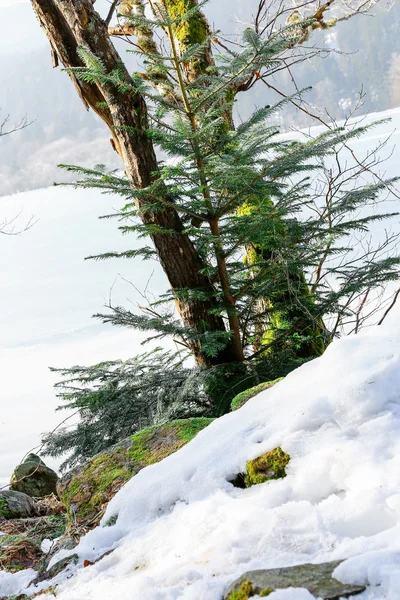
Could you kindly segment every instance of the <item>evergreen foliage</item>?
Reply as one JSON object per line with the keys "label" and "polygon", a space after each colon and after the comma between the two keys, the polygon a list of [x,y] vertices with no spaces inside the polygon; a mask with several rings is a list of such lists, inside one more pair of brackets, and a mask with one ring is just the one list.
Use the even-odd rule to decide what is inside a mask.
{"label": "evergreen foliage", "polygon": [[[213,64],[188,84],[184,80],[184,64],[202,55],[205,43],[192,43],[181,57],[172,29],[192,16],[193,8],[182,17],[170,16],[167,10],[160,10],[158,21],[140,17],[139,24],[150,29],[161,28],[168,33],[170,52],[165,55],[152,53],[145,56],[155,71],[170,74],[168,96],[156,93],[145,79],[135,75],[133,84],[126,82],[119,72],[106,73],[100,59],[81,49],[86,68],[74,69],[74,74],[88,82],[103,81],[128,94],[140,93],[152,108],[148,134],[170,160],[160,162],[160,173],[146,189],[132,189],[124,178],[103,169],[92,170],[71,166],[65,168],[82,176],[76,185],[121,194],[127,201],[117,216],[129,223],[120,226],[123,233],[132,233],[145,238],[156,231],[167,236],[175,234],[157,225],[144,225],[138,217],[141,211],[162,211],[168,203],[176,209],[204,264],[204,271],[213,285],[214,310],[226,320],[227,332],[200,331],[183,325],[173,311],[175,297],[207,299],[207,291],[200,289],[174,289],[159,300],[167,308],[161,313],[137,315],[121,307],[112,307],[108,315],[98,315],[106,322],[154,331],[156,336],[172,335],[188,346],[195,338],[208,356],[215,356],[230,336],[236,346],[236,360],[242,361],[256,354],[289,351],[297,358],[310,356],[302,348],[319,344],[322,350],[338,331],[327,326],[329,319],[349,317],[358,309],[357,299],[364,293],[398,278],[398,256],[372,256],[371,252],[362,258],[343,263],[342,258],[353,253],[356,233],[367,233],[372,222],[393,216],[366,209],[377,205],[381,192],[388,189],[394,180],[359,184],[357,167],[333,173],[324,163],[332,156],[337,163],[339,149],[352,140],[362,137],[371,126],[332,129],[311,140],[283,140],[278,138],[278,128],[269,126],[269,119],[287,103],[258,108],[250,118],[231,129],[226,127],[227,98],[231,89],[257,72],[268,71],[280,64],[283,50],[295,42],[296,26],[285,26],[264,40],[251,28],[245,29],[240,51],[217,55]],[[128,250],[118,256],[154,258],[154,249],[145,245],[137,251]],[[311,183],[330,171],[335,184],[318,191]],[[253,260],[244,260],[244,247],[250,256],[253,248]],[[109,252],[93,258],[108,258],[117,254]],[[135,203],[139,198],[142,204],[139,211]],[[263,331],[262,348],[257,344]]]}
{"label": "evergreen foliage", "polygon": [[146,426],[165,422],[170,418],[202,415],[210,413],[210,403],[204,392],[192,376],[192,370],[182,364],[182,359],[178,353],[166,353],[158,349],[126,361],[109,361],[87,367],[77,366],[65,369],[51,369],[64,378],[55,387],[63,403],[58,409],[68,409],[79,415],[79,422],[71,427],[64,426],[43,437],[44,453],[53,456],[59,456],[73,450],[61,467],[72,466],[83,461]]}
{"label": "evergreen foliage", "polygon": [[72,411],[72,425],[68,426],[65,422],[53,432],[45,434],[42,439],[42,453],[55,457],[70,453],[61,466],[62,470],[76,465],[147,426],[162,424],[173,420],[199,416],[214,417],[226,413],[234,396],[255,383],[254,374],[242,365],[233,364],[217,368],[204,369],[194,368],[186,362],[181,353],[164,352],[159,348],[126,361],[110,361],[90,366],[78,366],[62,369],[51,369],[63,378],[55,387],[62,404],[57,408]]}

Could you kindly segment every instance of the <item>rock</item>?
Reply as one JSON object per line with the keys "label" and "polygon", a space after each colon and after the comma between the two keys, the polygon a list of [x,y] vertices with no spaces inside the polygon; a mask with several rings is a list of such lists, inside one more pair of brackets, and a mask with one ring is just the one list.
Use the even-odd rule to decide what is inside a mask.
{"label": "rock", "polygon": [[276,384],[283,380],[283,378],[279,378],[272,381],[260,383],[259,385],[250,388],[240,393],[234,397],[231,403],[231,411],[234,411],[240,408],[250,399],[259,394],[259,393],[272,387]]}
{"label": "rock", "polygon": [[124,484],[133,476],[146,466],[160,461],[179,449],[191,440],[197,433],[211,423],[212,419],[202,418],[191,418],[193,419],[176,420],[161,426],[150,427],[142,430],[131,437],[115,445],[109,449],[95,456],[82,466],[76,467],[58,481],[58,493],[67,508],[70,521],[82,535],[82,528],[90,529],[98,525],[108,503]]}
{"label": "rock", "polygon": [[246,467],[246,473],[239,473],[230,483],[236,487],[242,488],[246,488],[275,479],[280,479],[286,477],[286,467],[291,457],[279,447],[278,447],[258,457],[247,462]]}
{"label": "rock", "polygon": [[44,571],[33,580],[30,585],[36,585],[42,581],[46,581],[53,578],[60,573],[70,565],[78,563],[79,558],[77,554],[73,554],[64,558],[57,562],[51,567],[46,571]]}
{"label": "rock", "polygon": [[56,494],[56,488],[59,477],[53,470],[46,466],[44,462],[39,457],[34,454],[29,454],[25,460],[19,465],[15,469],[10,481],[10,489],[16,491],[22,492],[34,498],[41,498],[52,494]]}
{"label": "rock", "polygon": [[33,500],[27,495],[18,491],[4,490],[0,492],[0,519],[22,519],[35,516],[35,508]]}
{"label": "rock", "polygon": [[334,579],[331,574],[341,561],[318,564],[305,564],[292,567],[252,571],[246,573],[230,586],[223,600],[246,600],[256,595],[267,596],[275,590],[293,587],[306,589],[317,598],[325,600],[337,600],[359,594],[365,590],[365,586],[344,584]]}

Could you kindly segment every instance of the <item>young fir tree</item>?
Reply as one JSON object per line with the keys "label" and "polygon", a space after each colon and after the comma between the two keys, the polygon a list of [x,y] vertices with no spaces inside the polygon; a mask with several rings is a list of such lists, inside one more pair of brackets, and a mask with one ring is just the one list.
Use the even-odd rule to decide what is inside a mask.
{"label": "young fir tree", "polygon": [[[175,288],[163,298],[163,303],[201,301],[212,307],[211,312],[228,325],[224,331],[212,331],[205,321],[202,326],[189,327],[171,314],[136,315],[120,307],[115,307],[110,315],[103,316],[105,321],[159,332],[158,336],[173,335],[190,349],[197,345],[207,357],[216,357],[229,343],[236,362],[243,362],[256,352],[269,358],[275,352],[291,353],[293,359],[306,358],[321,351],[332,336],[323,321],[326,316],[337,310],[341,299],[397,277],[398,257],[359,265],[356,275],[352,269],[350,280],[342,272],[340,288],[334,292],[321,280],[309,285],[306,275],[316,271],[321,260],[339,252],[335,242],[359,230],[365,230],[371,222],[386,216],[381,214],[357,215],[357,210],[377,200],[380,192],[393,182],[378,181],[357,189],[337,188],[336,203],[330,207],[325,225],[320,213],[303,219],[304,210],[314,199],[310,187],[309,174],[320,169],[319,161],[336,152],[337,147],[364,133],[368,127],[356,127],[351,130],[331,130],[307,142],[277,140],[277,129],[269,127],[268,118],[285,103],[259,109],[245,122],[232,127],[232,87],[280,61],[281,53],[299,32],[297,25],[286,26],[264,41],[252,28],[244,31],[241,51],[220,54],[209,67],[184,77],[188,66],[203,60],[210,42],[209,37],[201,43],[188,43],[184,54],[179,48],[174,31],[180,29],[198,8],[176,17],[161,3],[158,8],[158,19],[150,20],[143,15],[136,16],[135,26],[150,33],[154,27],[166,31],[170,52],[139,51],[146,58],[147,76],[127,80],[121,68],[108,72],[101,60],[83,47],[78,51],[85,67],[73,69],[73,75],[88,84],[96,82],[125,94],[145,98],[151,108],[148,135],[170,160],[159,162],[158,176],[145,188],[132,190],[128,181],[115,175],[72,167],[66,167],[86,176],[78,185],[120,193],[129,199],[119,215],[136,223],[122,227],[122,231],[147,236],[155,233],[172,238],[174,232],[157,224],[143,224],[142,214],[162,212],[166,206],[175,210],[202,264],[202,273],[211,284],[206,289],[199,286]],[[128,252],[126,256],[153,256],[154,250],[150,247]],[[149,73],[163,84],[159,94],[148,84]],[[97,258],[116,256],[110,252]]]}
{"label": "young fir tree", "polygon": [[[166,14],[171,18],[169,34],[174,37],[177,54],[185,59],[181,62],[182,73],[185,83],[192,83],[211,69],[217,74],[216,66],[212,50],[210,27],[204,13],[199,9],[198,0],[156,0],[152,5],[153,15],[158,16]],[[290,302],[290,293],[286,286],[282,286],[282,297],[276,310],[271,298],[264,298],[259,300],[259,311],[263,314],[268,306],[268,323],[263,323],[258,332],[255,344],[260,350],[264,348],[270,357],[281,344],[282,333],[289,330],[299,334],[292,348],[293,354],[303,358],[313,358],[322,354],[326,346],[326,338],[322,321],[310,320]],[[147,54],[145,78],[172,103],[182,101],[175,92],[171,93],[168,71],[154,65],[154,56],[162,60],[153,35],[153,27],[146,21],[144,0],[123,0],[117,8],[124,23],[108,29],[112,35],[134,35],[137,39],[140,54]],[[221,125],[221,133],[228,129],[234,128],[233,107],[234,101],[238,93],[250,87],[257,69],[247,69],[229,82],[226,91],[219,100],[224,110],[224,121]],[[311,25],[311,21],[307,21],[299,28],[297,18],[295,27],[288,28],[283,35],[285,40],[275,57],[282,57],[285,50],[303,40],[305,33]],[[260,256],[269,261],[271,253],[267,239],[257,243],[249,243],[246,247],[246,260],[249,265],[253,263],[256,271]],[[237,211],[242,212],[256,211],[261,198],[252,199],[249,193],[245,203]],[[309,291],[303,273],[300,271],[292,276],[303,283],[297,290],[307,303]],[[261,66],[267,70],[280,60],[275,60]],[[288,336],[285,341],[286,347],[294,337]],[[191,55],[191,49],[196,43],[197,51]],[[271,203],[270,198],[264,198],[264,202]],[[214,43],[219,44],[218,39],[214,36]],[[320,23],[315,18],[312,25]],[[203,78],[201,85],[208,85]],[[281,308],[286,303],[286,310]]]}
{"label": "young fir tree", "polygon": [[[99,188],[128,196],[128,201],[119,215],[127,219],[136,219],[136,224],[123,226],[121,230],[147,236],[156,233],[172,237],[174,232],[157,224],[144,224],[140,216],[148,212],[159,213],[167,206],[177,211],[186,233],[201,259],[202,273],[212,285],[207,289],[196,287],[176,288],[164,297],[164,302],[199,300],[211,303],[213,312],[228,325],[225,331],[211,331],[205,322],[202,331],[161,315],[137,316],[121,308],[115,308],[112,315],[104,318],[120,325],[126,324],[179,337],[190,347],[197,342],[208,357],[216,356],[225,345],[231,343],[236,361],[244,362],[261,330],[265,332],[264,344],[267,352],[286,345],[301,351],[309,345],[323,346],[331,338],[322,320],[332,309],[320,284],[314,285],[312,294],[305,275],[316,268],[321,257],[318,252],[333,254],[338,251],[333,241],[368,226],[373,221],[386,215],[355,216],[358,209],[376,200],[380,192],[392,182],[379,182],[354,190],[340,189],[335,210],[348,217],[336,224],[331,220],[329,228],[321,228],[321,216],[301,218],[302,211],[311,199],[309,174],[320,168],[317,161],[335,152],[338,146],[364,133],[368,127],[357,127],[349,131],[332,130],[306,142],[277,140],[277,129],[269,127],[268,118],[285,103],[260,108],[246,121],[236,126],[227,126],[227,113],[231,122],[234,98],[230,92],[236,84],[279,61],[283,50],[298,32],[297,25],[283,27],[265,41],[250,27],[244,31],[241,51],[222,54],[208,67],[185,77],[187,66],[203,60],[210,41],[208,37],[201,43],[187,43],[185,53],[179,48],[174,31],[184,27],[197,7],[178,17],[159,3],[158,20],[150,20],[143,15],[137,16],[135,26],[150,32],[154,28],[165,30],[169,44],[169,53],[139,50],[140,57],[146,57],[147,72],[152,78],[163,79],[162,93],[157,94],[142,76],[136,75],[133,81],[127,80],[123,70],[108,72],[100,59],[82,47],[79,54],[86,67],[73,69],[74,76],[86,83],[100,82],[127,95],[144,97],[151,108],[148,136],[170,159],[165,162],[159,161],[159,176],[145,188],[132,190],[125,178],[75,167],[66,167],[86,176],[78,185]],[[375,286],[396,276],[397,257],[385,260],[376,272]],[[128,252],[129,256],[153,256],[154,250],[150,247]],[[111,252],[101,257],[116,256]]]}
{"label": "young fir tree", "polygon": [[[188,85],[206,72],[214,64],[207,22],[199,9],[197,0],[152,0],[147,3],[156,18],[155,22],[146,21],[143,0],[113,1],[108,16],[104,19],[94,10],[92,0],[31,0],[40,22],[50,42],[55,66],[60,61],[67,68],[81,67],[85,64],[79,48],[84,48],[88,54],[101,58],[104,69],[108,74],[118,71],[127,86],[119,87],[105,78],[95,78],[86,81],[77,77],[73,70],[69,71],[72,80],[86,107],[94,110],[111,130],[113,145],[122,158],[130,188],[145,188],[160,175],[152,139],[147,135],[148,125],[147,103],[135,83],[136,75],[130,76],[108,35],[131,34],[137,38],[139,54],[147,63],[147,67],[141,76],[154,85],[157,91],[173,104],[175,81],[167,63],[155,65],[155,59],[159,54],[152,32],[155,24],[159,34],[175,37],[175,51],[180,54],[182,75]],[[219,315],[219,307],[214,300],[213,283],[207,275],[207,265],[203,264],[201,255],[196,249],[165,187],[162,210],[148,203],[145,211],[137,194],[135,199],[142,222],[149,230],[157,254],[173,290],[176,304],[184,325],[200,333],[213,332],[218,337],[226,338],[226,325]],[[275,28],[287,18],[292,26],[281,30],[280,53],[264,72],[258,71],[256,61],[228,83],[226,96],[220,96],[220,102],[224,107],[225,127],[232,124],[231,106],[235,94],[246,90],[288,64],[296,53],[296,48],[306,40],[313,29],[333,26],[338,19],[325,20],[325,14],[331,4],[307,3],[306,7],[300,4],[295,11],[284,3],[278,3],[277,7],[268,7],[264,1],[260,1],[254,25],[256,35],[262,40],[275,39]],[[268,296],[260,304],[261,311],[268,307],[270,315],[268,337],[261,329],[257,334],[259,341],[266,341],[269,346],[271,339],[288,329],[293,331],[300,322],[300,339],[305,325],[304,314],[300,320],[295,306],[273,312],[272,298]],[[191,350],[199,365],[221,364],[239,360],[242,355],[233,335],[210,356],[197,340],[191,340]],[[321,322],[307,322],[307,337],[317,334],[313,343],[298,344],[291,349],[301,355],[316,356],[323,348],[324,329]],[[373,5],[375,1],[362,2],[352,0],[341,5],[341,16],[346,19]],[[253,241],[247,246],[252,250],[251,255],[264,252],[264,258],[268,258],[270,250],[266,241]],[[123,22],[116,27],[107,29],[116,6],[121,13]],[[181,288],[202,289],[203,295],[182,296],[178,293]],[[198,54],[192,54],[189,46],[198,43]],[[163,11],[169,14],[170,22],[168,28],[162,15]],[[307,296],[308,290],[304,283],[297,290]],[[303,273],[292,274],[295,281],[302,280]],[[126,93],[126,87],[136,88],[136,93]],[[282,290],[283,298],[288,297],[289,289]],[[252,207],[252,200],[247,198],[247,207]],[[208,86],[206,77],[201,85]],[[174,234],[165,235],[166,229]],[[223,47],[216,39],[217,47]]]}
{"label": "young fir tree", "polygon": [[182,357],[177,353],[168,353],[158,349],[125,361],[110,361],[87,367],[74,366],[68,369],[51,369],[63,376],[63,381],[55,386],[58,395],[63,401],[62,407],[80,415],[80,420],[74,428],[64,426],[49,434],[44,435],[42,441],[45,453],[52,456],[61,456],[68,452],[72,451],[62,465],[62,469],[77,464],[147,426],[165,422],[169,417],[178,418],[208,414],[210,410],[209,399],[202,388],[199,378],[195,376],[191,368],[182,364]]}

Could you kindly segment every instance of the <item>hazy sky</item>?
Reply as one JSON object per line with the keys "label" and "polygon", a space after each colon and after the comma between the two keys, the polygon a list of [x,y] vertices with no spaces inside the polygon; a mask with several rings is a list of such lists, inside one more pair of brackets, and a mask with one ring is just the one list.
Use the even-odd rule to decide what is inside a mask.
{"label": "hazy sky", "polygon": [[29,0],[0,0],[0,7],[9,6],[14,5],[18,3],[28,3]]}
{"label": "hazy sky", "polygon": [[[0,50],[4,50],[8,49],[9,53],[22,48],[32,45],[36,46],[43,41],[43,45],[47,42],[44,35],[41,31],[32,7],[22,6],[17,10],[16,5],[30,5],[30,0],[0,0],[0,22],[5,23],[9,22],[11,24],[16,18],[18,21],[18,34],[17,36],[13,27],[3,27],[0,42]],[[100,11],[107,9],[108,4],[108,0],[98,0],[96,4],[96,9]]]}

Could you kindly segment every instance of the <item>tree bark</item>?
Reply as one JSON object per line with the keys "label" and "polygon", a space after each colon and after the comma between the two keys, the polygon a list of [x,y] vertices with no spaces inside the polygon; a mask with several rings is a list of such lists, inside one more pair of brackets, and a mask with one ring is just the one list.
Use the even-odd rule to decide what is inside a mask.
{"label": "tree bark", "polygon": [[[311,340],[296,345],[293,349],[294,354],[300,358],[312,358],[320,356],[327,347],[327,339],[326,330],[322,319],[314,319],[305,310],[302,305],[310,302],[312,296],[302,271],[299,267],[297,274],[292,275],[292,288],[298,292],[296,300],[288,287],[281,293],[277,309],[268,297],[260,300],[260,313],[266,312],[264,307],[269,306],[270,317],[263,330],[259,329],[255,348],[256,352],[264,344],[267,353],[270,345],[270,353],[279,350],[277,340],[281,338],[280,345],[288,344],[283,321],[290,321],[292,326],[291,333],[297,333],[301,337],[307,337]],[[210,33],[210,27],[204,14],[200,10],[189,19],[173,27],[173,32],[178,44],[180,53],[184,54],[192,43],[204,44]],[[211,44],[207,43],[205,47],[202,56],[194,61],[183,65],[187,84],[191,83],[209,67],[214,66]],[[188,11],[198,7],[198,0],[150,0],[157,17],[157,7],[162,7],[174,18],[183,17]],[[252,245],[246,251],[248,265],[270,260],[270,250],[267,245]],[[232,107],[228,105],[226,113],[226,127],[234,128]],[[249,211],[256,210],[258,202],[253,205],[248,201],[243,209]],[[233,96],[237,94],[241,86],[237,84],[232,90]],[[237,336],[235,329],[230,322],[233,333],[233,344]],[[272,205],[272,201],[266,198],[265,202]],[[286,312],[281,307],[287,307]],[[283,311],[286,315],[283,320]],[[281,234],[284,235],[284,227]]]}
{"label": "tree bark", "polygon": [[[147,134],[148,124],[147,108],[144,99],[138,94],[123,93],[107,83],[98,82],[90,84],[78,79],[70,72],[70,77],[86,108],[94,110],[108,126],[112,134],[114,146],[122,158],[128,179],[133,188],[147,188],[158,175],[158,165],[152,142]],[[225,326],[222,318],[210,313],[215,304],[211,282],[201,272],[203,264],[190,239],[183,231],[183,226],[177,211],[170,206],[161,211],[143,210],[143,201],[136,199],[135,203],[140,211],[144,225],[154,224],[175,232],[171,235],[151,234],[152,239],[172,289],[177,290],[184,288],[199,289],[207,293],[208,301],[184,301],[175,295],[177,308],[184,323],[198,331],[225,332]],[[84,47],[101,60],[107,72],[111,72],[118,67],[128,83],[132,81],[120,57],[109,38],[106,24],[94,9],[91,0],[30,0],[50,43],[53,55],[67,68],[84,67],[83,63],[77,52],[79,47]],[[231,362],[237,359],[231,343],[213,359],[205,355],[198,342],[193,342],[191,348],[198,364],[207,365]],[[164,201],[171,202],[166,195]]]}

